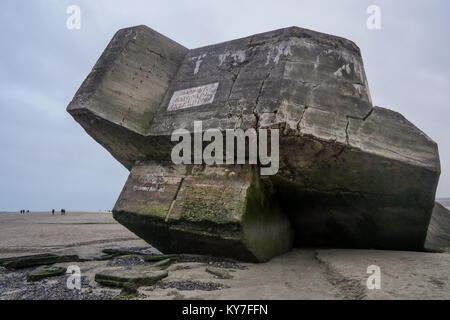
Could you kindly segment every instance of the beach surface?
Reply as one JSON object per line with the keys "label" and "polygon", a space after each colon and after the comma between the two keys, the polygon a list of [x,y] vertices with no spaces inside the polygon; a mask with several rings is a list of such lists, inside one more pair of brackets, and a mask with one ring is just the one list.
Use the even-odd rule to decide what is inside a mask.
{"label": "beach surface", "polygon": [[[450,299],[450,253],[442,253],[337,249],[297,248],[266,263],[252,264],[205,256],[183,255],[173,259],[165,268],[169,275],[154,285],[140,287],[132,299]],[[161,253],[117,223],[109,212],[68,212],[64,215],[47,212],[34,212],[22,215],[18,213],[0,213],[0,259],[34,254],[53,253],[60,255],[77,255],[83,261],[56,263],[55,266],[67,267],[77,265],[81,272],[81,289],[71,289],[67,288],[68,273],[34,282],[27,282],[27,277],[36,267],[12,270],[0,266],[0,299],[114,299],[120,295],[121,289],[102,286],[94,280],[96,274],[111,271],[128,273],[141,268],[155,269],[154,262],[144,261],[143,255],[160,255]],[[369,266],[378,266],[380,271],[380,289],[368,289],[367,280],[372,274]],[[136,253],[106,258],[104,249],[127,250]],[[220,271],[219,276],[210,270]]]}

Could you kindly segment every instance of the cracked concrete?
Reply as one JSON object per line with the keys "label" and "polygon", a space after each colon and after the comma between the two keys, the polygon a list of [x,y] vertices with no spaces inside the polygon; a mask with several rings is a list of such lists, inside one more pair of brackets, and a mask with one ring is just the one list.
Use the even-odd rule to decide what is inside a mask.
{"label": "cracked concrete", "polygon": [[[115,216],[143,238],[169,250],[182,250],[166,243],[167,238],[155,239],[175,227],[161,218],[172,212],[161,189],[149,194],[133,188],[134,179],[133,172],[143,172],[141,179],[159,174],[152,169],[157,162],[168,172],[172,172],[171,151],[175,143],[169,139],[175,129],[185,129],[193,134],[194,121],[202,121],[202,130],[217,129],[223,133],[228,129],[280,129],[280,167],[277,175],[261,178],[255,175],[245,182],[261,191],[262,196],[280,210],[295,231],[294,245],[413,250],[423,250],[428,226],[434,206],[434,198],[440,172],[437,144],[397,112],[373,106],[359,47],[349,40],[296,27],[285,28],[217,44],[189,50],[145,26],[138,26],[118,31],[67,109],[89,134],[101,144],[132,173],[114,209]],[[198,252],[211,251],[212,243],[228,243],[221,233],[212,234],[203,228],[222,228],[219,215],[229,215],[229,206],[205,190],[197,200],[197,216],[204,218],[177,227],[178,236]],[[168,108],[175,93],[188,89],[194,92],[207,85],[215,85],[212,101],[203,102],[201,97],[184,96],[184,107],[176,110]],[[242,219],[238,224],[242,229],[251,195],[250,188],[244,188],[244,195],[228,198],[234,206],[233,215]],[[198,186],[200,177],[192,174],[185,182],[181,191]],[[180,212],[191,210],[192,202],[188,198],[183,202],[178,202]],[[248,249],[243,237],[236,237],[236,242]],[[213,206],[217,215],[211,215],[209,211]],[[192,99],[200,100],[190,105]],[[208,241],[202,238],[207,233]],[[140,171],[139,166],[148,168]]]}

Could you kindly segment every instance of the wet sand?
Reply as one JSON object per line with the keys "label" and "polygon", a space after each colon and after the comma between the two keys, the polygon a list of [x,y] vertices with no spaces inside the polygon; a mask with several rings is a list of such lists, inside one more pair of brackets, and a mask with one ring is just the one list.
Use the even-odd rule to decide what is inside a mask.
{"label": "wet sand", "polygon": [[36,253],[43,253],[51,251],[60,251],[66,249],[72,249],[76,251],[78,247],[84,247],[106,243],[118,243],[135,240],[141,245],[145,243],[114,220],[111,213],[107,212],[72,212],[68,211],[66,215],[62,215],[58,212],[54,215],[50,212],[35,212],[23,214],[15,213],[0,213],[0,258]]}

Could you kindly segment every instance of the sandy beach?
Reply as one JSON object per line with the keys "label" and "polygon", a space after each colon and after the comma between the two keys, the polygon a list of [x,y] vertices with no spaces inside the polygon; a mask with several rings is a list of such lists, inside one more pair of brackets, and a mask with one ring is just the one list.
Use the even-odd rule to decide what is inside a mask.
{"label": "sandy beach", "polygon": [[69,212],[62,216],[58,211],[53,216],[51,212],[35,212],[23,214],[15,213],[0,213],[0,258],[22,254],[39,253],[53,251],[72,250],[79,251],[87,246],[105,243],[111,243],[136,240],[140,239],[114,220],[111,213],[105,212]]}
{"label": "sandy beach", "polygon": [[[213,257],[185,255],[175,258],[167,268],[168,276],[154,285],[140,287],[135,299],[450,299],[450,254],[438,253],[362,250],[297,248],[266,263],[257,264],[243,263]],[[30,283],[26,281],[27,275],[36,267],[14,270],[0,267],[0,299],[115,299],[120,293],[121,289],[105,287],[95,281],[95,274],[107,271],[131,272],[136,269],[153,268],[153,263],[144,260],[142,254],[158,256],[159,252],[114,221],[111,214],[106,212],[69,212],[64,216],[47,212],[35,212],[28,214],[0,213],[0,258],[47,253],[76,254],[84,261],[58,263],[54,265],[65,267],[76,264],[81,270],[81,290],[69,290],[66,285],[68,275],[61,275]],[[378,265],[381,271],[381,289],[368,290],[366,283],[368,276],[367,268],[371,265]],[[136,253],[103,259],[104,249],[128,250]],[[206,268],[213,268],[231,276],[226,278],[208,272]]]}

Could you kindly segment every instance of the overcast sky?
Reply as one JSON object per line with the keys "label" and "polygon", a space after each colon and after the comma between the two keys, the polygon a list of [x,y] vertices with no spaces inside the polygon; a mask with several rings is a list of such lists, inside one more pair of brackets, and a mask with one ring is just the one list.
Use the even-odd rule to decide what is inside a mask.
{"label": "overcast sky", "polygon": [[[399,1],[336,1],[281,1],[209,0],[193,1],[110,1],[3,0],[0,12],[0,34],[2,42],[0,53],[0,210],[46,210],[63,207],[70,210],[95,210],[112,208],[127,178],[128,171],[86,133],[65,110],[76,91],[116,31],[120,28],[144,24],[189,48],[199,47],[284,27],[297,26],[344,37],[352,40],[361,48],[372,97],[374,104],[399,111],[439,144],[442,171],[437,197],[450,197],[450,54],[450,1]],[[67,8],[72,3],[81,8],[81,30],[70,30],[66,28]],[[366,25],[367,16],[366,9],[373,3],[381,8],[381,30],[369,30]]]}

